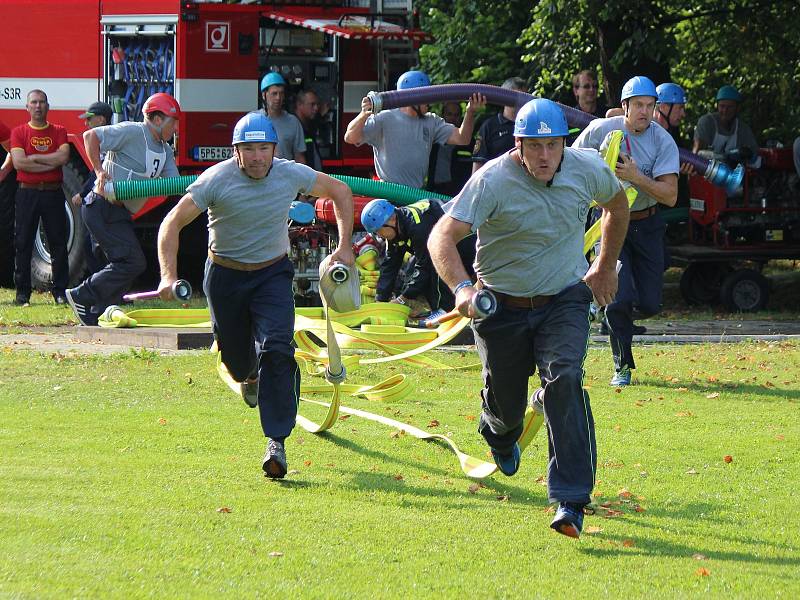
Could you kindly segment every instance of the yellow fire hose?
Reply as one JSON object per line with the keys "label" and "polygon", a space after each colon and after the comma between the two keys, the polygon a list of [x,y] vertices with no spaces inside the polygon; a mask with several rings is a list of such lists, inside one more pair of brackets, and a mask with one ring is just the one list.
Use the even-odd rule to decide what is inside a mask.
{"label": "yellow fire hose", "polygon": [[[325,375],[325,382],[301,384],[301,401],[327,407],[327,412],[319,424],[299,414],[296,421],[309,432],[318,434],[336,425],[340,413],[356,416],[392,427],[418,439],[443,441],[456,454],[463,472],[469,477],[481,479],[492,475],[497,469],[496,464],[465,454],[450,437],[425,431],[417,427],[370,412],[340,405],[342,393],[377,401],[395,401],[405,399],[412,391],[411,381],[404,375],[397,374],[373,386],[345,383],[347,369],[353,370],[361,365],[402,361],[428,369],[470,369],[481,366],[477,363],[454,367],[440,362],[425,354],[453,339],[469,324],[469,319],[463,317],[450,319],[431,330],[405,328],[410,308],[401,304],[369,302],[358,306],[369,294],[364,284],[377,282],[377,257],[367,256],[365,260],[359,260],[349,276],[354,278],[357,269],[360,284],[356,287],[350,279],[348,284],[355,310],[337,312],[328,306],[330,297],[337,289],[321,290],[325,306],[321,308],[296,308],[295,324],[296,360],[311,376]],[[100,326],[108,327],[211,327],[208,309],[140,309],[127,312],[111,306],[100,319]],[[543,417],[528,406],[524,419],[523,432],[518,441],[522,451],[528,446],[543,423]],[[623,133],[617,130],[609,134],[601,151],[612,170],[616,162]],[[236,395],[240,396],[240,385],[232,377],[217,353],[217,370],[220,377]],[[585,233],[584,252],[588,252],[600,237],[600,220]],[[384,356],[371,358],[356,354],[342,355],[341,348],[380,351]],[[306,398],[302,394],[330,394],[329,402]],[[626,188],[630,204],[636,198],[636,191],[632,188]],[[323,338],[327,341],[323,347],[316,341]],[[332,267],[324,263],[321,270],[326,271]]]}

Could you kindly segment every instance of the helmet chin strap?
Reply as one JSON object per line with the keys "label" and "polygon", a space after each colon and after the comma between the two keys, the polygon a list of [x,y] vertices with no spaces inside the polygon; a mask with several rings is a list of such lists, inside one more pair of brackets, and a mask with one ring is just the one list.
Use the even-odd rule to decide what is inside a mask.
{"label": "helmet chin strap", "polygon": [[424,118],[424,113],[422,113],[421,109],[421,105],[414,105],[411,107],[420,119]]}

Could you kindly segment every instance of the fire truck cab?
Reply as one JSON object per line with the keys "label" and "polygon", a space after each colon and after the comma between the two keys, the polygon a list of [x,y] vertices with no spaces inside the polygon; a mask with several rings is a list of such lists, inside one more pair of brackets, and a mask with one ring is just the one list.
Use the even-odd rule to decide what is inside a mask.
{"label": "fire truck cab", "polygon": [[[415,27],[412,0],[307,0],[231,3],[169,0],[75,0],[47,4],[34,0],[5,0],[0,32],[6,47],[21,50],[0,66],[0,120],[11,128],[29,120],[24,106],[28,90],[39,88],[48,94],[50,106],[49,121],[68,127],[72,161],[64,168],[65,209],[70,225],[69,247],[71,284],[84,276],[84,233],[78,210],[68,202],[91,174],[81,139],[85,124],[77,117],[92,101],[105,100],[114,107],[114,121],[140,119],[143,100],[156,91],[174,94],[184,112],[174,142],[176,163],[183,174],[194,174],[232,155],[231,140],[234,125],[245,112],[260,109],[259,80],[269,71],[277,72],[287,81],[287,110],[292,111],[295,94],[301,89],[312,89],[318,94],[324,112],[315,136],[325,172],[368,175],[373,167],[371,148],[346,145],[342,140],[347,124],[360,110],[361,99],[368,91],[390,89],[400,74],[416,64],[418,45],[428,37]],[[0,284],[8,284],[13,267],[13,180],[0,184]],[[149,264],[155,266],[156,228],[173,203],[164,198],[152,198],[134,217]],[[206,249],[205,221],[201,218],[184,234],[182,264],[201,265]],[[325,236],[312,231],[295,251],[306,260],[299,270],[313,272],[325,253]],[[34,252],[33,276],[36,287],[46,288],[51,274],[45,236],[40,231]],[[38,51],[28,53],[35,28]]]}

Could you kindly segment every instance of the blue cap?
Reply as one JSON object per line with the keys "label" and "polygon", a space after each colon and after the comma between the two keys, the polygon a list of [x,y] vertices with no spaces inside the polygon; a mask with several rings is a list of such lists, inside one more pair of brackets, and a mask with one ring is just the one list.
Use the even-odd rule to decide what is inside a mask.
{"label": "blue cap", "polygon": [[657,103],[664,104],[686,104],[686,97],[683,89],[678,85],[674,83],[663,83],[656,87],[657,95]]}
{"label": "blue cap", "polygon": [[431,84],[430,78],[423,71],[412,70],[404,73],[398,78],[397,85],[398,90],[430,86]]}
{"label": "blue cap", "polygon": [[569,130],[566,119],[562,110],[554,101],[538,98],[529,101],[521,107],[517,115],[514,128],[514,136],[524,138],[565,137],[569,135]]}
{"label": "blue cap", "polygon": [[260,91],[264,91],[271,86],[275,85],[282,86],[287,86],[286,82],[282,76],[278,73],[274,72],[269,72],[262,78],[260,86]]}
{"label": "blue cap", "polygon": [[371,234],[375,235],[379,229],[385,225],[395,210],[395,206],[385,199],[375,199],[366,204],[362,210],[361,215],[361,223],[365,230]]}
{"label": "blue cap", "polygon": [[258,112],[251,112],[242,117],[237,123],[233,132],[232,145],[249,142],[261,142],[278,143],[278,136],[271,121],[264,113]]}
{"label": "blue cap", "polygon": [[657,99],[658,95],[655,84],[647,76],[634,76],[626,82],[622,89],[621,100],[625,100],[632,97],[639,96],[649,96]]}

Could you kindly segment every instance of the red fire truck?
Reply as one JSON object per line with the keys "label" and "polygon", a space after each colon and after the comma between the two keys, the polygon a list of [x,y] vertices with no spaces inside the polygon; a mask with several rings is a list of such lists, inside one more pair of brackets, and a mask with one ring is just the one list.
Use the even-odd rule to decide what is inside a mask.
{"label": "red fire truck", "polygon": [[[49,121],[67,126],[72,160],[64,169],[67,198],[79,191],[90,171],[81,139],[84,126],[78,116],[92,101],[105,100],[115,108],[115,120],[141,120],[141,105],[150,94],[163,90],[176,96],[184,113],[174,142],[177,165],[183,174],[196,173],[230,156],[233,125],[246,112],[259,108],[259,80],[268,71],[278,71],[288,83],[287,97],[305,86],[316,90],[326,111],[318,140],[325,172],[367,175],[372,167],[371,150],[343,144],[342,138],[347,124],[359,112],[361,99],[368,91],[389,89],[400,74],[417,63],[417,48],[428,36],[415,27],[412,0],[307,0],[227,3],[168,0],[3,0],[0,34],[6,54],[0,62],[0,121],[11,127],[29,120],[24,103],[28,90],[39,88],[48,93],[50,105]],[[322,229],[306,226],[294,232],[291,253],[295,261],[299,293],[308,290],[330,242]],[[0,284],[9,284],[12,267],[13,196],[14,182],[6,180],[0,187]],[[158,224],[175,201],[153,197],[134,218],[150,264],[155,266],[155,239]],[[70,225],[69,247],[71,280],[75,282],[83,275],[83,228],[78,211],[67,202],[65,207]],[[180,266],[183,272],[202,264],[206,246],[205,221],[198,219],[182,244],[185,251]],[[51,273],[45,236],[40,232],[34,253],[33,274],[36,287],[46,287]]]}

